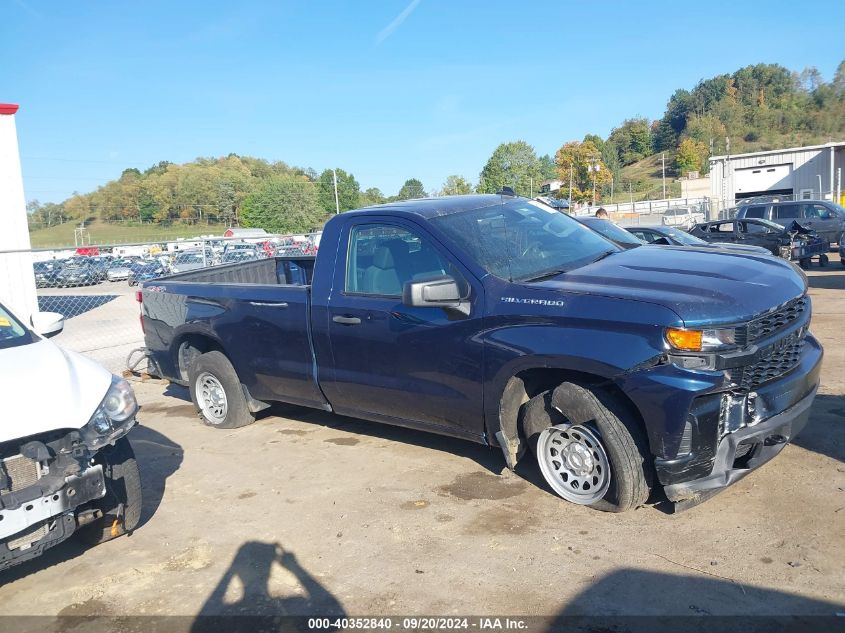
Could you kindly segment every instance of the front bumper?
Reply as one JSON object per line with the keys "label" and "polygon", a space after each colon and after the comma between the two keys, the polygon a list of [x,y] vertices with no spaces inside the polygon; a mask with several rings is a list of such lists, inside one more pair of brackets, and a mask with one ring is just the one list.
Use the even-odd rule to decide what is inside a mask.
{"label": "front bumper", "polygon": [[78,527],[76,510],[85,504],[103,497],[106,492],[104,473],[101,464],[90,467],[78,475],[67,477],[64,486],[45,495],[26,501],[15,507],[0,509],[0,571],[9,567],[39,556],[46,550],[68,539]]}
{"label": "front bumper", "polygon": [[103,497],[106,491],[102,465],[93,465],[79,475],[67,477],[64,487],[52,493],[22,504],[14,509],[0,509],[0,542],[9,538],[44,520],[66,513],[88,502]]}
{"label": "front bumper", "polygon": [[655,458],[655,466],[658,478],[669,500],[692,505],[725,488],[776,456],[808,422],[810,407],[818,389],[823,351],[815,338],[807,334],[799,363],[787,373],[758,387],[749,394],[714,393],[696,398],[690,410],[691,433],[689,454],[671,459]]}

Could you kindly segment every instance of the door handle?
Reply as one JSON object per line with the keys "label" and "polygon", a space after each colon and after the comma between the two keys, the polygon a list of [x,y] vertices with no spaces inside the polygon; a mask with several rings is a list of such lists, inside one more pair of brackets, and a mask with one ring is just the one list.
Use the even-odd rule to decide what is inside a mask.
{"label": "door handle", "polygon": [[334,316],[332,320],[336,323],[347,325],[355,325],[361,323],[361,319],[357,317],[345,316],[338,315]]}
{"label": "door handle", "polygon": [[275,307],[284,308],[288,308],[288,302],[275,302],[271,301],[267,302],[257,301],[248,301],[249,304],[255,306]]}

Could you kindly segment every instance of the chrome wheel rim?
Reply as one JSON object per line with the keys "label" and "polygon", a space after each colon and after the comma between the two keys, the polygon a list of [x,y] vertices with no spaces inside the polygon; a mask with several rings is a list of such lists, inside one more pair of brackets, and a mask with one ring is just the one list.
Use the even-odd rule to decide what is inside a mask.
{"label": "chrome wheel rim", "polygon": [[559,425],[547,428],[539,436],[537,446],[537,459],[545,479],[557,494],[568,501],[583,505],[589,505],[603,498],[609,487],[611,475],[608,457],[597,432],[583,425]]}
{"label": "chrome wheel rim", "polygon": [[211,424],[216,425],[224,422],[227,414],[228,406],[225,390],[219,380],[213,375],[207,372],[203,372],[196,378],[196,391],[198,403],[204,416]]}

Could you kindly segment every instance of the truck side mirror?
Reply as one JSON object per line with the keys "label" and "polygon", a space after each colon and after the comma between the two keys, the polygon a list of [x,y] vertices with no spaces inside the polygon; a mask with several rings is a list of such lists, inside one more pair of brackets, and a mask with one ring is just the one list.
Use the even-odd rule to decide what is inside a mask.
{"label": "truck side mirror", "polygon": [[466,296],[463,296],[459,283],[452,276],[444,275],[431,278],[409,281],[404,284],[403,291],[403,304],[412,307],[435,307],[453,310],[465,315],[469,315],[470,306]]}
{"label": "truck side mirror", "polygon": [[34,332],[39,335],[45,337],[51,337],[61,332],[64,327],[64,315],[53,312],[36,312],[31,315],[30,321]]}

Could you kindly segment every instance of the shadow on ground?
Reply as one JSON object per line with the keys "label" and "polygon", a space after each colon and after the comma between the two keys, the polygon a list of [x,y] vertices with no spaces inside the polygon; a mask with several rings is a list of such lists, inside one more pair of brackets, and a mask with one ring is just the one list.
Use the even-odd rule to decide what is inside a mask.
{"label": "shadow on ground", "polygon": [[[329,412],[293,405],[274,403],[269,409],[258,414],[257,419],[261,420],[274,416],[358,434],[450,453],[473,460],[491,473],[500,474],[505,467],[504,459],[500,449],[489,447],[464,440],[406,428],[337,415]],[[164,395],[190,403],[190,396],[187,388],[171,383],[164,390]],[[174,407],[181,406],[174,403]]]}
{"label": "shadow on ground", "polygon": [[[346,613],[337,598],[330,592],[305,569],[294,554],[283,549],[280,544],[255,541],[250,541],[243,544],[235,555],[229,567],[206,600],[191,628],[192,633],[200,633],[222,631],[246,631],[253,633],[260,622],[252,618],[272,618],[288,616],[318,616],[322,618],[342,617]],[[288,587],[287,592],[295,595],[277,596],[271,587],[271,579],[275,566],[280,566],[279,573],[290,572],[297,580],[297,587],[292,590]],[[291,627],[282,627],[277,624],[276,630],[286,630]]]}
{"label": "shadow on ground", "polygon": [[795,445],[827,456],[845,463],[845,400],[845,396],[821,394],[816,396],[811,410],[810,421],[801,433],[792,441]]}
{"label": "shadow on ground", "polygon": [[102,306],[117,298],[120,295],[110,294],[103,294],[101,295],[38,295],[38,302],[39,311],[60,313],[67,319],[75,317]]}
{"label": "shadow on ground", "polygon": [[838,290],[845,289],[845,269],[842,269],[838,263],[831,265],[841,269],[830,274],[816,275],[808,276],[809,287],[816,289],[836,289]]}
{"label": "shadow on ground", "polygon": [[843,620],[835,615],[843,610],[843,604],[812,599],[782,591],[745,586],[726,578],[718,577],[718,571],[702,573],[708,575],[677,575],[634,569],[621,569],[602,577],[581,592],[541,631],[654,631],[658,630],[687,631],[733,631],[744,633],[754,631],[816,631],[841,630]]}
{"label": "shadow on ground", "polygon": [[[140,521],[136,530],[142,529],[159,508],[165,488],[167,478],[178,470],[182,462],[183,448],[157,431],[138,425],[128,436],[135,452],[140,471],[143,498]],[[36,572],[73,559],[82,554],[88,549],[75,534],[67,540],[47,550],[40,556],[0,573],[0,583],[10,583]],[[133,538],[130,534],[124,538]]]}

